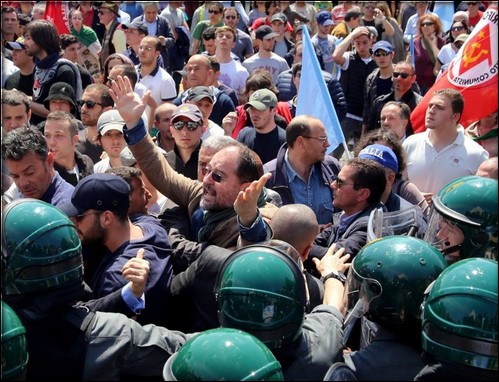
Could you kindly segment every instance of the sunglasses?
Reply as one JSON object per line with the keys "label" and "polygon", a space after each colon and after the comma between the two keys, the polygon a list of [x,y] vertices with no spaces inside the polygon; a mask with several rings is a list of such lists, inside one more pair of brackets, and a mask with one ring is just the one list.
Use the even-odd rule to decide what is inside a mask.
{"label": "sunglasses", "polygon": [[425,22],[420,25],[423,27],[432,26],[435,24],[432,22]]}
{"label": "sunglasses", "polygon": [[234,20],[238,18],[236,16],[226,15],[225,18],[228,19],[234,19]]}
{"label": "sunglasses", "polygon": [[451,31],[460,31],[464,30],[464,26],[454,26],[456,27],[451,27]]}
{"label": "sunglasses", "polygon": [[79,103],[78,104],[81,108],[84,104],[89,109],[93,109],[96,105],[105,106],[101,103],[100,103],[90,100],[81,100],[77,102]]}
{"label": "sunglasses", "polygon": [[216,14],[216,15],[220,14],[220,12],[215,10],[209,10],[208,12],[211,14]]}
{"label": "sunglasses", "polygon": [[391,54],[382,50],[376,50],[378,51],[374,52],[374,56],[379,57],[384,57],[389,55]]}
{"label": "sunglasses", "polygon": [[101,214],[102,212],[103,211],[99,211],[95,212],[87,213],[85,214],[75,215],[74,218],[78,223],[82,221],[85,217],[90,215]]}
{"label": "sunglasses", "polygon": [[200,125],[200,123],[198,122],[190,121],[184,122],[186,121],[177,121],[172,124],[175,130],[179,131],[183,129],[186,125],[189,131],[195,131]]}
{"label": "sunglasses", "polygon": [[224,179],[225,178],[221,175],[215,172],[214,172],[207,167],[203,167],[201,171],[202,175],[205,176],[209,174],[211,174],[211,176],[214,182],[219,183],[221,183]]}
{"label": "sunglasses", "polygon": [[344,186],[350,185],[354,186],[354,183],[346,183],[343,179],[339,178],[337,178],[332,182],[335,183],[337,188],[342,188]]}
{"label": "sunglasses", "polygon": [[398,78],[400,76],[403,78],[401,79],[405,79],[412,75],[409,74],[404,72],[393,72],[393,76],[394,78]]}

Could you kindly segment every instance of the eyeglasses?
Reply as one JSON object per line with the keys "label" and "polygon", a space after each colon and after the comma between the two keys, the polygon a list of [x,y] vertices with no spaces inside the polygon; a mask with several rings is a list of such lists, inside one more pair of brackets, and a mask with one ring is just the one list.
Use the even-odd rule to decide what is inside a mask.
{"label": "eyeglasses", "polygon": [[234,20],[238,18],[235,16],[230,15],[226,15],[225,18],[228,19],[234,19]]}
{"label": "eyeglasses", "polygon": [[393,76],[394,78],[398,78],[400,76],[403,78],[401,79],[405,79],[413,75],[403,72],[393,72]]}
{"label": "eyeglasses", "polygon": [[208,12],[211,14],[216,14],[217,15],[221,12],[214,10],[209,10]]}
{"label": "eyeglasses", "polygon": [[75,215],[74,218],[78,223],[82,221],[86,216],[97,214],[100,214],[104,211],[96,211],[98,212],[93,212],[85,214]]}
{"label": "eyeglasses", "polygon": [[451,27],[451,31],[461,31],[465,29],[464,26],[454,26],[456,27]]}
{"label": "eyeglasses", "polygon": [[321,141],[323,144],[328,142],[328,137],[326,136],[322,137],[318,137],[308,136],[303,135],[304,138],[309,139],[313,139]]}
{"label": "eyeglasses", "polygon": [[145,50],[146,51],[150,51],[154,49],[153,47],[147,46],[139,46],[138,50],[141,51]]}
{"label": "eyeglasses", "polygon": [[194,131],[200,126],[200,122],[188,121],[187,122],[183,121],[178,121],[176,122],[175,122],[171,125],[175,128],[174,129],[179,131],[183,129],[186,125],[189,131]]}
{"label": "eyeglasses", "polygon": [[85,104],[88,109],[92,109],[96,106],[95,105],[105,106],[101,103],[100,103],[90,100],[79,100],[78,103],[81,108]]}
{"label": "eyeglasses", "polygon": [[378,51],[374,52],[374,56],[379,57],[384,57],[389,55],[391,54],[382,50],[376,50]]}
{"label": "eyeglasses", "polygon": [[423,27],[432,26],[435,24],[432,22],[423,22],[421,25]]}
{"label": "eyeglasses", "polygon": [[333,183],[336,183],[336,187],[338,188],[342,188],[344,186],[350,185],[354,186],[354,183],[346,183],[343,179],[339,178],[335,178],[337,179],[334,179]]}
{"label": "eyeglasses", "polygon": [[212,171],[212,170],[207,167],[203,167],[201,170],[202,175],[205,176],[209,174],[211,174],[211,176],[214,182],[219,183],[220,183],[225,179],[222,175]]}

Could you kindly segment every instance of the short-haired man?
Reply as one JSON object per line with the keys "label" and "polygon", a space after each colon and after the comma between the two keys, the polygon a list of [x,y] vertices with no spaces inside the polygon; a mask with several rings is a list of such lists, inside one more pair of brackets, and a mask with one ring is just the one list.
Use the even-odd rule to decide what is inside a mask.
{"label": "short-haired man", "polygon": [[29,96],[33,96],[34,72],[35,68],[34,57],[27,55],[24,43],[24,37],[19,37],[15,42],[7,42],[7,44],[12,50],[12,61],[19,70],[9,76],[6,80],[4,86],[5,89],[16,89],[24,93]]}
{"label": "short-haired man", "polygon": [[224,26],[216,29],[215,35],[216,35],[215,41],[216,49],[215,56],[220,65],[220,74],[218,81],[235,90],[240,101],[245,97],[243,96],[246,80],[248,78],[249,74],[246,68],[242,66],[240,62],[235,61],[231,56],[231,50],[235,44],[236,33],[229,26]]}
{"label": "short-haired man", "polygon": [[381,128],[393,131],[399,139],[401,143],[407,138],[406,132],[407,126],[409,124],[411,111],[408,105],[404,103],[397,101],[389,101],[382,107],[380,115],[380,120]]}
{"label": "short-haired man", "polygon": [[255,37],[260,43],[258,52],[244,61],[242,65],[247,69],[250,74],[257,68],[263,68],[269,71],[275,84],[277,82],[277,78],[280,73],[284,71],[289,70],[289,66],[285,59],[273,52],[275,42],[275,38],[277,35],[270,26],[264,25],[255,30]]}
{"label": "short-haired man", "polygon": [[94,163],[98,162],[103,151],[98,138],[98,133],[97,122],[100,115],[104,112],[113,108],[114,102],[109,93],[109,87],[102,84],[92,84],[87,87],[82,97],[78,102],[80,106],[81,119],[85,129],[79,131],[79,141],[76,148],[80,153],[88,155]]}
{"label": "short-haired man", "polygon": [[66,203],[70,200],[74,187],[63,179],[54,168],[54,155],[49,149],[47,142],[42,134],[38,130],[25,126],[15,129],[3,136],[1,144],[2,150],[2,160],[5,164],[14,182],[11,186],[3,195],[2,200],[2,204],[4,204],[20,198],[32,198],[41,200],[56,206]]}
{"label": "short-haired man", "polygon": [[161,42],[159,38],[155,36],[146,36],[141,41],[139,47],[139,59],[140,63],[137,67],[137,71],[139,75],[139,83],[147,87],[152,92],[152,96],[157,105],[162,103],[171,101],[177,96],[175,82],[169,73],[158,65],[158,58],[161,53]]}
{"label": "short-haired man", "polygon": [[84,91],[86,87],[95,82],[89,71],[84,67],[78,63],[79,54],[81,46],[79,38],[73,35],[69,34],[60,34],[61,41],[62,57],[74,63],[77,67],[79,71],[80,76],[82,83],[82,88]]}
{"label": "short-haired man", "polygon": [[285,36],[285,30],[287,22],[287,18],[285,14],[281,12],[277,12],[270,19],[270,25],[274,33],[276,33],[274,47],[273,52],[280,56],[284,58],[288,53],[295,45]]}
{"label": "short-haired man", "polygon": [[[32,112],[31,123],[35,125],[45,119],[49,112],[44,106],[43,102],[48,95],[51,85],[57,82],[65,82],[72,86],[75,91],[77,100],[81,97],[83,91],[82,87],[81,80],[77,66],[70,61],[60,57],[61,49],[61,44],[59,35],[53,23],[46,20],[38,20],[29,23],[25,28],[24,43],[27,54],[36,58],[35,61],[36,67],[34,77],[34,83],[32,100],[31,105]],[[55,75],[51,76],[46,75],[51,71],[55,71]]]}
{"label": "short-haired man", "polygon": [[105,26],[105,31],[101,41],[102,41],[102,47],[100,53],[100,60],[101,68],[104,68],[104,63],[109,55],[115,53],[123,53],[126,49],[126,39],[124,31],[119,26],[121,25],[118,19],[120,17],[118,4],[111,2],[104,2],[99,6],[98,16],[100,23]]}
{"label": "short-haired man", "polygon": [[470,138],[465,136],[462,128],[459,123],[464,107],[464,100],[460,92],[454,89],[445,88],[434,92],[429,102],[425,118],[425,132],[412,135],[402,143],[407,155],[407,179],[416,185],[427,199],[436,194],[447,184],[459,177],[475,174],[480,164],[489,157],[488,152]]}
{"label": "short-haired man", "polygon": [[1,23],[2,41],[3,42],[2,51],[4,51],[6,47],[8,50],[7,42],[11,42],[16,41],[18,37],[17,32],[19,25],[16,9],[11,6],[2,7],[2,21]]}
{"label": "short-haired man", "polygon": [[155,109],[154,114],[154,128],[157,130],[155,144],[167,152],[173,150],[175,143],[170,128],[173,111],[178,107],[173,104],[169,103],[165,103],[160,105]]}
{"label": "short-haired man", "polygon": [[[371,131],[380,127],[380,111],[384,104],[391,101],[403,102],[403,103],[407,104],[411,112],[412,112],[421,101],[423,97],[413,89],[416,84],[416,74],[413,66],[410,62],[402,61],[394,65],[392,74],[393,82],[393,90],[387,94],[377,97],[372,104],[367,126],[367,131]],[[406,135],[408,136],[414,134],[410,120],[406,127]]]}
{"label": "short-haired man", "polygon": [[232,53],[236,54],[241,62],[254,54],[253,44],[250,36],[246,33],[237,27],[240,21],[240,17],[239,12],[235,9],[237,8],[229,6],[231,7],[226,7],[223,11],[223,20],[226,26],[231,28],[236,34],[235,44],[232,49]]}
{"label": "short-haired man", "polygon": [[286,131],[276,124],[274,118],[276,113],[277,99],[275,93],[267,89],[261,89],[256,91],[250,96],[249,101],[243,106],[249,114],[253,127],[246,127],[241,130],[236,139],[257,153],[264,164],[277,157],[280,146],[286,142]]}
{"label": "short-haired man", "polygon": [[83,155],[76,150],[75,147],[79,139],[78,134],[78,124],[76,119],[70,114],[64,111],[56,110],[58,111],[51,111],[47,117],[44,129],[44,136],[47,141],[50,152],[54,154],[54,168],[60,175],[65,180],[74,186],[84,177],[93,173],[94,162],[87,155]]}
{"label": "short-haired man", "polygon": [[173,111],[171,119],[170,132],[174,139],[175,143],[173,150],[169,151],[166,155],[168,162],[173,169],[191,179],[197,179],[198,156],[201,143],[201,136],[203,132],[203,115],[197,106],[192,103],[185,103],[178,107]]}
{"label": "short-haired man", "polygon": [[14,89],[10,90],[2,89],[1,91],[2,111],[1,115],[2,127],[2,134],[5,134],[17,128],[30,125],[29,121],[31,116],[30,100],[28,96],[21,91]]}
{"label": "short-haired man", "polygon": [[337,176],[340,170],[339,160],[325,153],[329,145],[324,124],[318,119],[312,116],[302,115],[292,119],[286,129],[286,143],[280,148],[276,159],[264,164],[264,172],[269,172],[273,175],[267,182],[266,186],[278,192],[284,204],[300,203],[309,206],[314,212],[319,224],[326,225],[332,222],[333,212],[333,192],[330,185]]}
{"label": "short-haired man", "polygon": [[113,109],[114,110],[109,110],[101,114],[97,122],[98,136],[99,141],[104,151],[107,155],[101,160],[95,163],[94,168],[94,173],[104,173],[108,168],[117,167],[122,165],[120,155],[122,149],[126,147],[126,142],[124,138],[123,131],[124,122],[117,110]]}
{"label": "short-haired man", "polygon": [[[131,24],[122,24],[122,28],[125,33],[126,41],[128,48],[122,53],[126,56],[130,58],[135,65],[137,65],[140,63],[139,58],[139,47],[141,42],[144,37],[148,36],[148,28],[146,23],[142,21],[138,20],[134,20]],[[162,57],[160,66],[164,67],[163,62],[162,64]]]}
{"label": "short-haired man", "polygon": [[311,41],[314,46],[316,51],[320,54],[325,71],[332,74],[337,78],[339,73],[339,69],[336,65],[333,59],[333,53],[336,47],[337,37],[330,35],[333,27],[333,22],[331,14],[329,11],[322,11],[317,13],[316,17],[317,25],[317,34],[311,37]]}
{"label": "short-haired man", "polygon": [[356,7],[349,10],[346,14],[344,18],[340,23],[336,25],[332,31],[332,35],[338,38],[346,38],[353,30],[359,26],[361,21],[362,13],[358,7]]}
{"label": "short-haired man", "polygon": [[155,217],[144,215],[132,222],[128,216],[128,211],[130,204],[130,188],[126,181],[116,175],[95,173],[83,179],[74,190],[71,201],[60,208],[71,218],[77,228],[83,247],[96,243],[103,245],[106,249],[98,261],[98,265],[91,276],[90,285],[94,298],[99,298],[107,295],[123,287],[127,282],[121,272],[123,265],[130,259],[136,257],[138,249],[144,249],[144,259],[150,262],[150,272],[147,279],[146,290],[148,301],[148,308],[137,316],[137,321],[142,324],[154,323],[160,325],[166,325],[171,314],[171,306],[168,302],[168,286],[172,277],[171,258],[171,247],[165,230],[156,221]]}

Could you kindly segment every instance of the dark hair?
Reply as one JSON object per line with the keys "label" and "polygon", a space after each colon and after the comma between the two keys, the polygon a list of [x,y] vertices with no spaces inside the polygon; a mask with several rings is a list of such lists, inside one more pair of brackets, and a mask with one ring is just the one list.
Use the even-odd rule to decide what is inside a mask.
{"label": "dark hair", "polygon": [[361,188],[366,188],[370,190],[370,194],[367,201],[370,205],[372,205],[380,202],[382,194],[386,187],[386,172],[384,167],[374,160],[361,158],[354,158],[349,160],[348,160],[345,166],[349,166],[355,168],[355,172],[353,176],[354,188],[357,190]]}
{"label": "dark hair", "polygon": [[6,7],[2,7],[2,12],[1,10],[2,16],[5,13],[15,13],[16,17],[18,17],[18,16],[17,12],[15,8],[11,6],[4,6]]}
{"label": "dark hair", "polygon": [[58,110],[50,112],[47,116],[46,121],[52,120],[55,121],[68,121],[69,123],[69,131],[71,136],[79,135],[78,134],[78,124],[76,119],[72,114],[62,111]]}
{"label": "dark hair", "polygon": [[39,47],[45,51],[48,55],[61,52],[61,43],[60,38],[58,32],[53,23],[47,20],[35,20],[27,24],[24,31],[25,36],[28,32],[31,38],[35,43]]}
{"label": "dark hair", "polygon": [[286,141],[289,147],[293,148],[296,141],[300,136],[309,135],[311,127],[309,121],[305,118],[293,118],[288,125],[286,129]]}
{"label": "dark hair", "polygon": [[243,145],[237,146],[239,150],[239,163],[236,170],[236,173],[239,178],[241,182],[251,182],[260,178],[263,174],[263,165],[261,160],[257,154],[254,151]]}
{"label": "dark hair", "polygon": [[101,97],[101,103],[103,104],[102,107],[114,107],[114,101],[111,96],[109,92],[110,88],[103,84],[91,84],[86,87],[85,91],[90,90],[97,90]]}
{"label": "dark hair", "polygon": [[18,161],[23,159],[27,155],[33,152],[43,161],[47,159],[49,151],[48,145],[46,140],[39,129],[34,129],[24,126],[13,130],[4,135],[1,142],[2,152],[2,160],[11,160]]}
{"label": "dark hair", "polygon": [[440,95],[445,97],[449,99],[450,100],[453,113],[459,113],[461,116],[464,108],[464,99],[461,93],[458,91],[454,89],[448,88],[444,88],[438,90],[433,93],[434,97],[436,95]]}
{"label": "dark hair", "polygon": [[236,14],[236,18],[238,19],[240,18],[240,14],[239,13],[235,7],[230,6],[225,8],[224,9],[222,13],[223,17],[225,17],[225,14],[227,10],[234,10]]}
{"label": "dark hair", "polygon": [[265,4],[265,12],[268,16],[269,14],[269,10],[272,5],[278,5],[278,1],[266,1]]}
{"label": "dark hair", "polygon": [[217,8],[220,13],[222,13],[224,9],[224,7],[222,3],[217,1],[211,1],[208,6],[208,10],[209,9],[214,6]]}
{"label": "dark hair", "polygon": [[21,26],[25,26],[31,21],[31,17],[25,14],[18,14],[17,17],[18,17],[19,25]]}
{"label": "dark hair", "polygon": [[69,46],[75,43],[80,43],[80,42],[79,38],[73,35],[69,34],[62,34],[60,35],[61,43],[61,47],[63,50],[65,49]]}
{"label": "dark hair", "polygon": [[142,40],[143,41],[147,39],[150,40],[154,40],[155,44],[155,51],[161,51],[162,47],[162,45],[160,40],[157,36],[147,35],[149,36],[145,36]]}
{"label": "dark hair", "polygon": [[354,19],[358,18],[362,16],[362,12],[360,10],[356,9],[352,9],[348,11],[345,16],[344,21],[348,22],[349,21],[352,19]]}
{"label": "dark hair", "polygon": [[5,89],[2,89],[1,92],[2,105],[16,106],[23,105],[25,106],[25,112],[28,113],[30,109],[30,100],[28,96],[23,92],[16,89],[9,90]]}
{"label": "dark hair", "polygon": [[211,67],[214,72],[219,72],[220,70],[220,64],[218,60],[215,56],[208,56],[208,58],[210,62]]}
{"label": "dark hair", "polygon": [[295,77],[297,73],[297,72],[302,70],[302,62],[299,62],[295,64],[292,67],[292,77]]}
{"label": "dark hair", "polygon": [[130,190],[132,189],[132,185],[131,183],[132,179],[141,179],[141,177],[142,173],[140,169],[134,167],[126,166],[120,166],[116,167],[110,168],[104,172],[110,174],[114,174],[120,177],[127,182],[130,186]]}
{"label": "dark hair", "polygon": [[267,89],[273,91],[276,95],[279,92],[277,88],[274,83],[273,79],[270,73],[267,69],[262,68],[258,68],[253,70],[246,80],[244,92],[247,95],[251,90],[255,91],[261,89]]}
{"label": "dark hair", "polygon": [[120,60],[123,64],[128,64],[132,66],[134,66],[134,64],[132,60],[128,57],[120,53],[115,53],[111,54],[105,59],[104,64],[102,69],[104,82],[105,80],[106,82],[109,75],[109,62],[114,59]]}
{"label": "dark hair", "polygon": [[400,116],[401,118],[409,121],[411,112],[410,108],[406,103],[399,101],[390,101],[383,105],[383,106],[381,110],[387,106],[397,106],[399,109]]}
{"label": "dark hair", "polygon": [[472,33],[471,32],[466,20],[461,20],[463,21],[453,21],[447,33],[448,33],[448,42],[453,43],[455,40],[451,32],[452,32],[452,27],[453,27],[455,23],[461,23],[465,29],[465,33],[468,34]]}
{"label": "dark hair", "polygon": [[205,40],[209,41],[210,40],[214,40],[216,37],[216,33],[217,27],[211,26],[209,27],[207,27],[202,33],[202,39]]}
{"label": "dark hair", "polygon": [[369,132],[361,137],[354,149],[354,155],[357,157],[362,149],[369,145],[376,144],[382,144],[392,149],[397,159],[399,172],[396,174],[396,178],[401,178],[406,168],[406,154],[399,139],[393,131],[384,129],[385,128],[380,128]]}
{"label": "dark hair", "polygon": [[122,69],[123,71],[121,75],[123,76],[121,77],[128,77],[131,83],[132,87],[134,87],[138,80],[137,73],[134,66],[127,64],[121,64],[113,67],[113,69],[115,68]]}
{"label": "dark hair", "polygon": [[412,75],[415,75],[415,69],[414,65],[410,62],[405,60],[402,60],[395,63],[395,66],[400,65],[406,65],[410,67]]}

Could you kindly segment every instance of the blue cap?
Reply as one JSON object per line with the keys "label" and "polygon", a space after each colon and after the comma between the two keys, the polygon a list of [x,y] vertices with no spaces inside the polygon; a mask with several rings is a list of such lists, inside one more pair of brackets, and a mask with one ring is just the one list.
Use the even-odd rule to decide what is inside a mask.
{"label": "blue cap", "polygon": [[393,46],[387,41],[381,40],[374,44],[372,51],[375,52],[380,49],[386,52],[390,53],[394,51],[393,48]]}
{"label": "blue cap", "polygon": [[388,147],[384,145],[379,144],[367,145],[363,150],[361,150],[358,156],[359,158],[370,159],[376,161],[384,167],[392,170],[397,174],[399,170],[398,161],[396,156],[394,152]]}
{"label": "blue cap", "polygon": [[93,209],[99,211],[127,211],[129,207],[130,187],[126,181],[120,177],[114,174],[100,173],[94,173],[80,180],[73,192],[70,203],[63,204],[60,208],[69,218],[83,213],[88,210]]}
{"label": "blue cap", "polygon": [[334,25],[334,24],[331,13],[327,11],[322,11],[317,13],[316,18],[317,23],[322,26]]}

